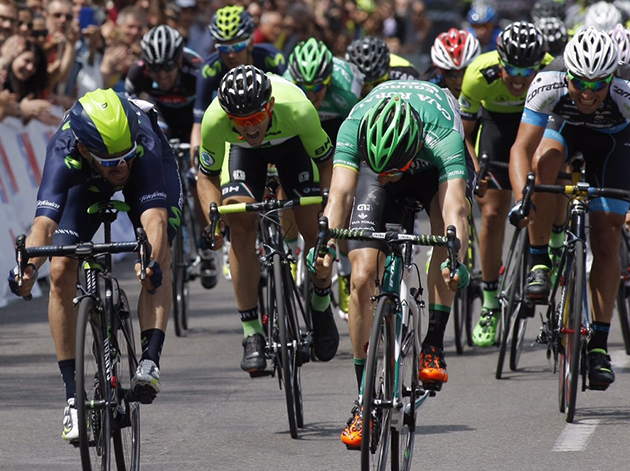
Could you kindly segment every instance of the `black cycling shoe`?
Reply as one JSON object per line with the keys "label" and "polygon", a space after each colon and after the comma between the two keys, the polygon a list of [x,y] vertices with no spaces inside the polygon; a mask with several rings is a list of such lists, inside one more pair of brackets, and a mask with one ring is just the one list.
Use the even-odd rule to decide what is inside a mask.
{"label": "black cycling shoe", "polygon": [[589,385],[591,389],[605,389],[615,381],[615,376],[611,366],[611,358],[605,350],[601,349],[593,349],[588,352],[588,371]]}
{"label": "black cycling shoe", "polygon": [[543,265],[536,265],[531,270],[527,278],[527,284],[524,291],[527,298],[534,302],[545,303],[549,297],[551,285],[551,269]]}
{"label": "black cycling shoe", "polygon": [[244,354],[240,365],[241,369],[251,374],[260,372],[265,369],[267,364],[265,356],[265,340],[262,334],[254,334],[254,335],[244,338],[242,342],[244,349]]}
{"label": "black cycling shoe", "polygon": [[339,343],[339,335],[332,311],[331,307],[329,306],[324,312],[312,310],[313,334],[313,346],[317,359],[324,362],[330,361],[335,355],[337,351]]}
{"label": "black cycling shoe", "polygon": [[217,285],[218,279],[218,272],[216,268],[215,256],[211,250],[207,249],[202,250],[200,267],[200,275],[202,286],[207,289],[211,289]]}

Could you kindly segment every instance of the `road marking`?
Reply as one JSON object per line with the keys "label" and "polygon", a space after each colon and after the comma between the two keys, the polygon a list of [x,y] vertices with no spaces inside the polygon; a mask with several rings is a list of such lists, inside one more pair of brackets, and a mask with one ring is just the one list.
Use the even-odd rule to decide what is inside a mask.
{"label": "road marking", "polygon": [[597,426],[602,421],[599,419],[588,419],[575,423],[567,424],[560,435],[552,450],[554,452],[566,452],[581,451],[585,450],[591,437]]}

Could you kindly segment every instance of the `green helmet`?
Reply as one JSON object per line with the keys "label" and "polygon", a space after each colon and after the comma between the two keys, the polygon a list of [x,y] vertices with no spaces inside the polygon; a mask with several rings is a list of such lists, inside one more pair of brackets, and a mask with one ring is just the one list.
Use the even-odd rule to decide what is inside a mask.
{"label": "green helmet", "polygon": [[252,34],[255,28],[254,22],[250,13],[241,6],[227,6],[219,9],[213,17],[210,26],[210,33],[216,42],[222,43],[240,39],[243,40],[248,39]]}
{"label": "green helmet", "polygon": [[319,41],[315,38],[311,38],[306,41],[300,42],[295,48],[289,57],[289,61],[288,65],[289,71],[295,83],[311,84],[324,82],[332,75],[333,65],[333,56],[331,52],[322,41]]}
{"label": "green helmet", "polygon": [[409,103],[405,102],[399,93],[389,97],[384,97],[363,116],[359,125],[358,138],[358,147],[361,158],[374,172],[380,173],[396,169],[400,170],[407,166],[418,151],[422,138],[422,124],[418,114]]}

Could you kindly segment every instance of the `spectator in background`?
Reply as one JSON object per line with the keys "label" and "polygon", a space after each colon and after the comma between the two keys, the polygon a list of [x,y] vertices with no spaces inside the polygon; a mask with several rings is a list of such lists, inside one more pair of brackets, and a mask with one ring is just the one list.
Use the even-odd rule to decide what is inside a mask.
{"label": "spectator in background", "polygon": [[36,119],[48,125],[57,125],[61,122],[60,118],[50,113],[52,103],[46,99],[49,94],[48,84],[49,80],[46,56],[43,50],[38,44],[19,35],[15,35],[6,40],[1,51],[4,66],[1,73],[3,78],[1,89],[15,95],[16,105],[12,111],[12,115],[21,118],[24,124],[28,123],[31,119]]}
{"label": "spectator in background", "polygon": [[27,38],[31,38],[31,34],[33,19],[34,14],[32,10],[31,10],[23,4],[18,4],[18,21],[17,25],[19,34]]}
{"label": "spectator in background", "polygon": [[204,59],[212,53],[214,46],[214,41],[209,30],[209,26],[212,16],[208,0],[175,0],[181,9],[180,26],[178,30],[185,40],[186,46],[194,51]]}
{"label": "spectator in background", "polygon": [[78,24],[73,24],[73,14],[72,10],[73,6],[69,0],[51,0],[47,6],[45,15],[48,32],[48,36],[44,48],[47,57],[48,65],[48,71],[50,78],[50,89],[54,91],[58,90],[58,85],[63,84],[68,80],[74,63],[75,55],[75,44],[78,39],[79,33]]}
{"label": "spectator in background", "polygon": [[31,31],[31,35],[34,41],[38,43],[43,49],[48,36],[48,30],[46,26],[46,20],[44,16],[39,13],[35,13],[33,17]]}
{"label": "spectator in background", "polygon": [[180,21],[181,9],[176,3],[172,2],[165,5],[165,24],[174,29],[180,31]]}
{"label": "spectator in background", "polygon": [[13,0],[0,0],[0,46],[11,36],[17,33],[17,26],[18,12],[17,7]]}
{"label": "spectator in background", "polygon": [[406,55],[418,54],[422,47],[428,39],[428,34],[432,27],[432,23],[426,13],[426,4],[421,0],[413,0],[409,5],[409,13],[407,16],[411,20],[405,28],[405,37],[400,52],[401,54]]}
{"label": "spectator in background", "polygon": [[25,3],[26,7],[30,9],[35,14],[43,14],[44,12],[43,1],[41,0],[26,0]]}
{"label": "spectator in background", "polygon": [[270,11],[262,14],[260,18],[259,26],[255,30],[253,36],[254,42],[255,44],[264,43],[269,43],[273,44],[277,47],[279,47],[278,40],[280,39],[282,32],[282,26],[283,18],[281,14],[276,11]]}
{"label": "spectator in background", "polygon": [[287,13],[284,19],[284,26],[287,31],[287,38],[283,46],[282,50],[285,56],[288,56],[299,42],[305,41],[311,37],[318,37],[315,30],[314,14],[311,8],[305,4],[295,3],[288,8]]}

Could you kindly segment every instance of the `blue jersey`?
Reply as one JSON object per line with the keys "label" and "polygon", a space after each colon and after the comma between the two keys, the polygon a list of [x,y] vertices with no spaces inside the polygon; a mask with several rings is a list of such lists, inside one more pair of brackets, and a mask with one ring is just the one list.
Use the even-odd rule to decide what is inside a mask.
{"label": "blue jersey", "polygon": [[[196,96],[194,110],[194,123],[201,123],[205,111],[214,98],[218,89],[221,80],[229,70],[221,60],[219,53],[215,52],[208,57],[204,62],[197,78],[196,91]],[[281,76],[286,71],[286,60],[283,54],[277,48],[267,43],[255,44],[252,53],[254,66],[266,72],[270,72]]]}
{"label": "blue jersey", "polygon": [[[68,115],[48,144],[42,178],[37,198],[36,217],[45,216],[59,223],[66,207],[76,203],[67,200],[70,190],[76,187],[83,186],[92,194],[102,195],[102,199],[109,199],[117,190],[123,190],[127,202],[135,213],[140,214],[151,208],[164,208],[169,210],[174,198],[175,203],[181,195],[166,195],[172,178],[178,179],[177,175],[171,176],[171,169],[176,169],[173,151],[158,125],[155,111],[139,107],[130,101],[136,110],[139,122],[139,128],[137,140],[137,155],[133,160],[129,179],[123,187],[117,187],[108,182],[90,166],[90,162],[83,158],[77,148],[77,140],[72,131]],[[150,117],[143,109],[155,116]],[[177,185],[171,185],[175,190]]]}

